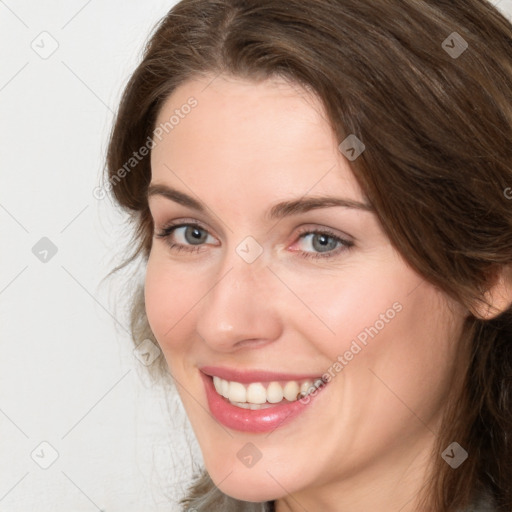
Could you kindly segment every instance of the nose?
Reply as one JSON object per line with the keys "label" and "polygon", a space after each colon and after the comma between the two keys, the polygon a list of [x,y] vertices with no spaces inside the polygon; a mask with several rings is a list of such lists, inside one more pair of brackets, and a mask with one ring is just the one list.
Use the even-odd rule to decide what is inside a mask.
{"label": "nose", "polygon": [[244,261],[235,251],[231,251],[230,257],[226,257],[207,287],[209,291],[199,305],[196,315],[197,321],[196,328],[199,335],[215,352],[230,352],[245,348],[261,347],[278,339],[282,332],[281,317],[279,307],[279,282],[267,267],[266,261],[262,256],[251,263]]}

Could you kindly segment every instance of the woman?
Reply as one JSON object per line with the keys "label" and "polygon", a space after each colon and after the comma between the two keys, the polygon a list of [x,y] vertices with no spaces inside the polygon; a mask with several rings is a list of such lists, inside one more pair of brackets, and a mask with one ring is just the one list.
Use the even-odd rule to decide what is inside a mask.
{"label": "woman", "polygon": [[427,511],[512,510],[512,202],[512,61],[512,25],[484,0],[183,0],[160,22],[124,92],[109,146],[106,186],[135,223],[133,259],[145,264],[145,286],[134,289],[132,327],[135,342],[150,337],[158,342],[202,451],[205,467],[182,501],[185,511]]}

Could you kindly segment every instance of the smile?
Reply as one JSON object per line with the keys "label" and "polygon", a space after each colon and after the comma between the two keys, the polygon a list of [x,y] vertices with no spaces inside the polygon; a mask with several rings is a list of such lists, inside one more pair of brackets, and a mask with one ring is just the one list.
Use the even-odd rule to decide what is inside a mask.
{"label": "smile", "polygon": [[314,383],[310,380],[305,380],[301,382],[293,380],[285,383],[273,381],[266,385],[260,382],[254,382],[247,385],[239,382],[222,379],[217,376],[213,376],[213,381],[214,387],[218,394],[229,400],[232,404],[242,408],[254,410],[271,407],[275,404],[285,401],[292,402],[305,397],[324,384],[321,378],[317,379]]}
{"label": "smile", "polygon": [[293,378],[280,374],[271,374],[267,372],[256,372],[244,373],[224,369],[202,368],[200,374],[205,386],[205,390],[209,408],[212,415],[215,419],[225,426],[236,430],[250,432],[264,432],[273,430],[287,423],[306,409],[316,399],[318,394],[326,387],[326,383],[319,377],[310,376]]}

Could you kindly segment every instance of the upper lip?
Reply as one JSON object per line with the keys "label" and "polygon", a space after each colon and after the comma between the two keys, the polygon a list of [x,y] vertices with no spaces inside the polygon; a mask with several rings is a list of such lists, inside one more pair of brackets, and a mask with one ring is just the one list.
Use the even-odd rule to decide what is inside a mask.
{"label": "upper lip", "polygon": [[315,374],[294,374],[279,372],[274,372],[266,370],[246,370],[230,368],[218,366],[203,366],[198,369],[205,374],[211,376],[216,376],[228,381],[233,381],[241,383],[263,382],[282,381],[292,381],[315,380],[321,378],[321,375]]}

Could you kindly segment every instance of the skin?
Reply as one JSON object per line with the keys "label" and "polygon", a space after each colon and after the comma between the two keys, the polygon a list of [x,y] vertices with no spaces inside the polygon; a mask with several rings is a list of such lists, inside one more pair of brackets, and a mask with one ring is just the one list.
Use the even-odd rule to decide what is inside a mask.
{"label": "skin", "polygon": [[[151,154],[152,184],[165,184],[193,196],[208,207],[201,213],[156,194],[148,199],[157,234],[171,221],[199,222],[206,231],[199,253],[171,250],[170,241],[194,249],[193,238],[181,227],[166,239],[155,237],[147,266],[145,296],[148,321],[166,359],[203,454],[206,469],[222,492],[247,502],[277,499],[277,512],[313,510],[354,512],[411,510],[428,473],[429,463],[459,354],[458,337],[467,311],[419,276],[394,249],[373,212],[336,206],[314,210],[270,222],[264,216],[276,202],[315,195],[328,195],[364,202],[365,198],[315,96],[300,88],[278,79],[256,83],[222,75],[213,80],[191,80],[174,91],[160,111],[157,123],[164,122],[193,95],[199,104],[154,147]],[[221,426],[209,413],[204,387],[197,368],[204,364],[322,375],[349,349],[353,340],[397,302],[403,307],[331,381],[299,417],[269,433],[243,433]],[[323,255],[320,243],[313,244],[314,235],[300,234],[300,228],[332,230],[337,236],[353,241],[354,246],[330,245],[331,258],[302,258],[301,253]],[[236,246],[249,235],[257,240],[264,252],[250,265],[236,253]],[[236,454],[247,442],[253,443],[263,456],[251,469],[244,466]]]}

